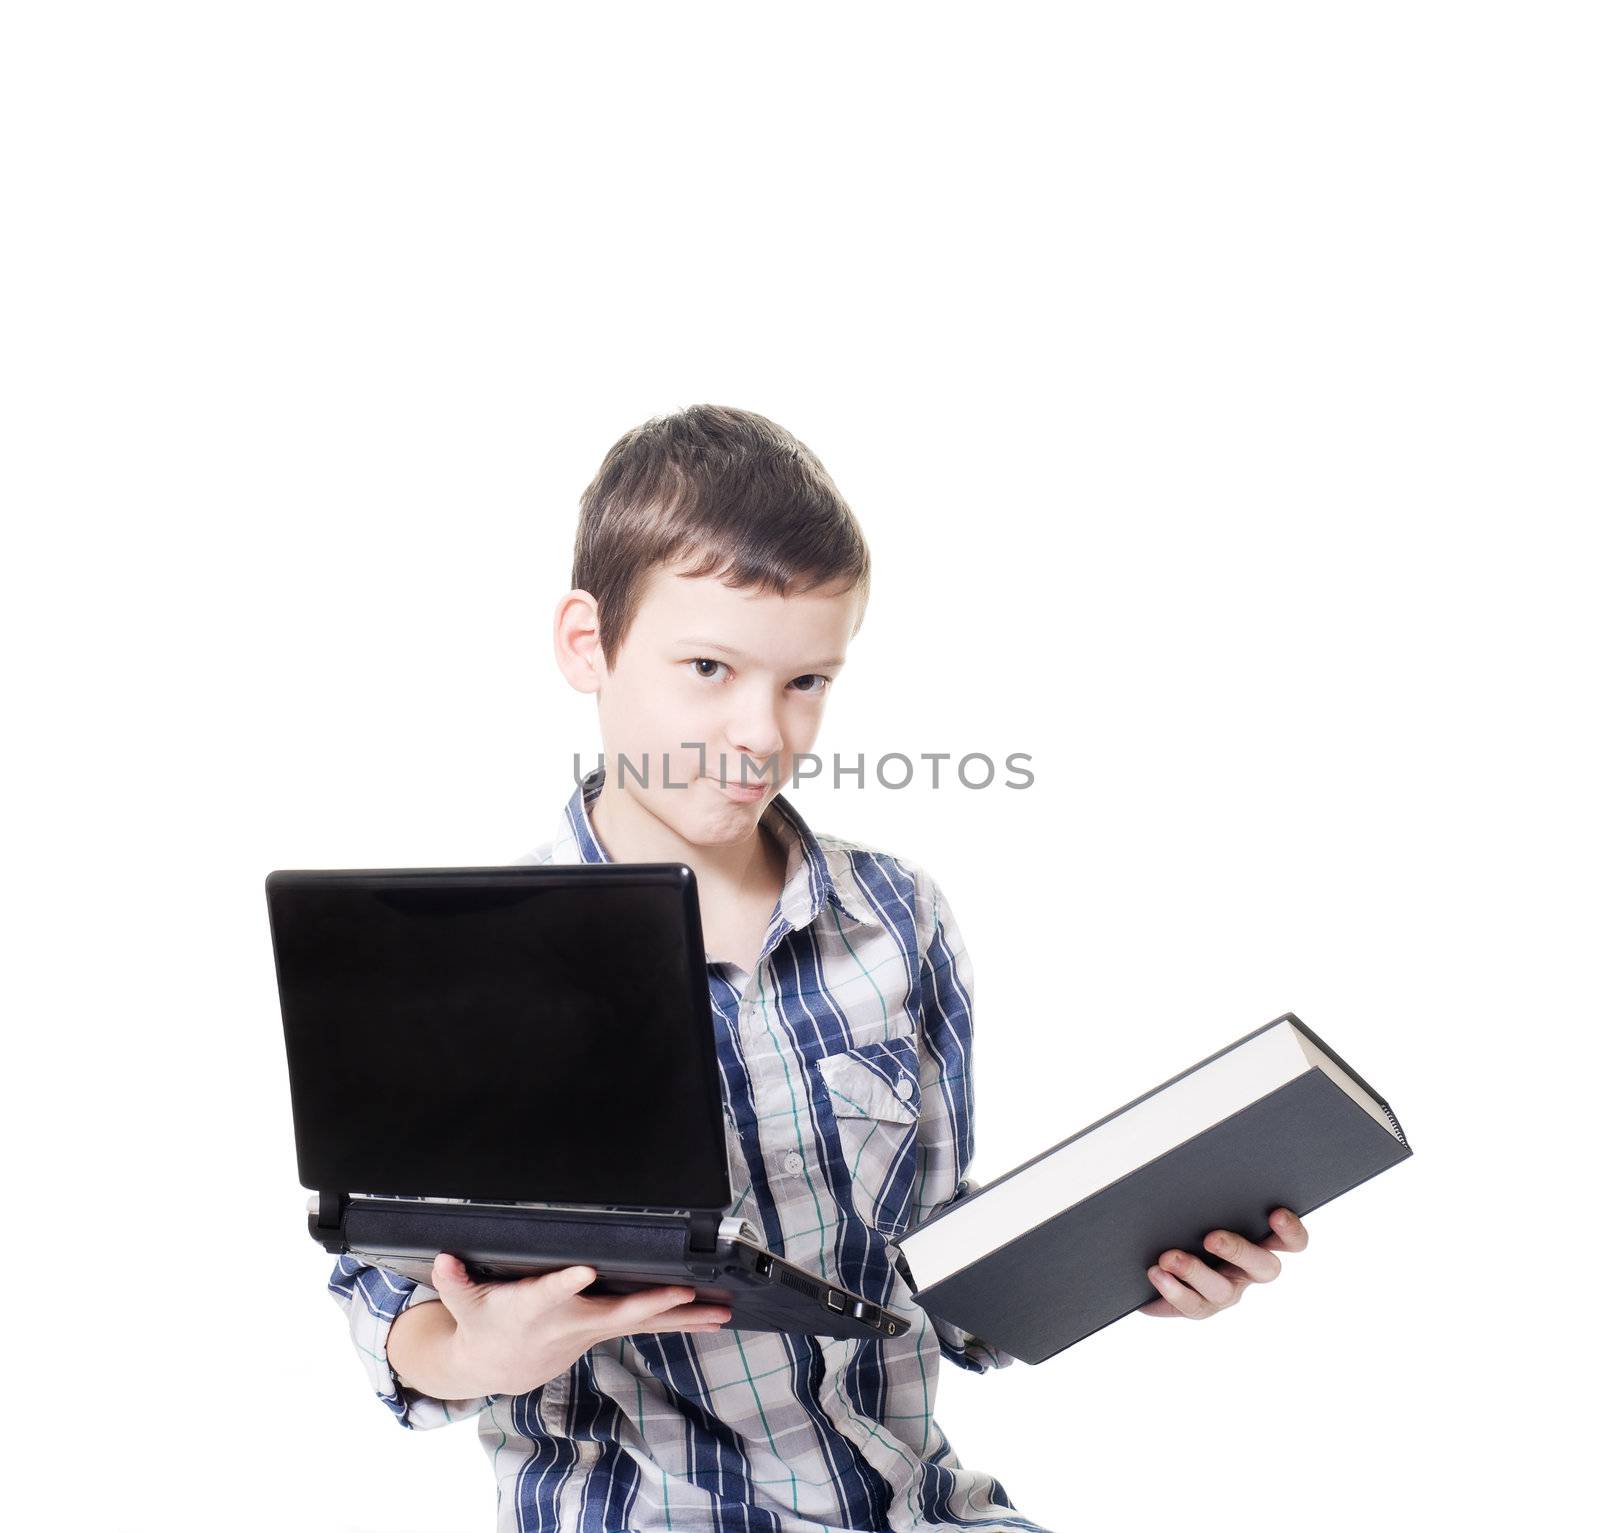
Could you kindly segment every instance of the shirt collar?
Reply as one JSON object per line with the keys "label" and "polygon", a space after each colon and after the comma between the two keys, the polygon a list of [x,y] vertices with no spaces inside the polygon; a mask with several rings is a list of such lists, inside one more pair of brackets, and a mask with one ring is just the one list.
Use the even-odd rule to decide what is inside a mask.
{"label": "shirt collar", "polygon": [[[781,793],[772,797],[760,821],[772,832],[787,854],[785,881],[778,903],[778,913],[792,930],[810,925],[830,904],[855,921],[869,924],[877,920],[856,886],[848,852],[841,847],[824,848],[793,804]],[[567,803],[555,844],[568,854],[551,860],[578,862],[608,862],[612,861],[596,836],[589,809],[604,785],[604,763],[582,776]]]}

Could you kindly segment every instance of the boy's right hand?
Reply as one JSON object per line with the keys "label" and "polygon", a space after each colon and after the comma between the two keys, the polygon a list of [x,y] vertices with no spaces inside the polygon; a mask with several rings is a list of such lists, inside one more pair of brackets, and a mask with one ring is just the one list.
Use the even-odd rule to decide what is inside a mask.
{"label": "boy's right hand", "polygon": [[469,1389],[470,1395],[524,1394],[555,1378],[600,1340],[646,1332],[718,1330],[733,1314],[726,1305],[695,1302],[695,1290],[688,1286],[655,1287],[620,1296],[580,1297],[578,1292],[596,1279],[593,1267],[575,1266],[521,1279],[475,1283],[459,1258],[441,1251],[432,1264],[431,1285],[456,1324],[450,1343],[452,1373],[479,1386]]}

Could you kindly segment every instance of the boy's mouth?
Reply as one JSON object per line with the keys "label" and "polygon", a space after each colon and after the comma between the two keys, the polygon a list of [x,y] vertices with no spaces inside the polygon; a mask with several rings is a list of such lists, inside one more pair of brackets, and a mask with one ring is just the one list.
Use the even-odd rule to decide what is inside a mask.
{"label": "boy's mouth", "polygon": [[745,784],[737,781],[710,779],[728,796],[738,802],[754,802],[764,796],[768,785],[761,782]]}

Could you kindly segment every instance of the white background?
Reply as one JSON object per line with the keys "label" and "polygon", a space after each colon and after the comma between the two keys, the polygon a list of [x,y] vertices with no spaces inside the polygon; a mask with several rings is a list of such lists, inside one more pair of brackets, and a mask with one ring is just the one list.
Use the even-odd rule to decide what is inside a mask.
{"label": "white background", "polygon": [[406,1434],[367,1390],[302,1217],[261,880],[272,867],[504,862],[550,835],[595,717],[555,672],[548,630],[568,578],[577,496],[613,439],[650,415],[706,400],[768,413],[816,450],[860,516],[876,561],[875,593],[818,749],[1032,753],[1032,789],[799,790],[810,823],[922,862],[942,883],[977,963],[978,1177],[988,1179],[1244,1032],[1292,1008],[1389,1097],[1416,1157],[1308,1217],[1312,1247],[1234,1309],[1204,1323],[1132,1316],[1038,1368],[943,1377],[937,1414],[964,1461],[997,1474],[1019,1507],[1047,1528],[1572,1522],[1596,1291],[1591,1208],[1595,982],[1596,47],[1582,8],[1519,4],[1158,7],[280,4],[13,7],[0,46],[4,238],[7,1035],[6,1404],[36,1527],[460,1531],[492,1526],[494,1483],[471,1426]]}

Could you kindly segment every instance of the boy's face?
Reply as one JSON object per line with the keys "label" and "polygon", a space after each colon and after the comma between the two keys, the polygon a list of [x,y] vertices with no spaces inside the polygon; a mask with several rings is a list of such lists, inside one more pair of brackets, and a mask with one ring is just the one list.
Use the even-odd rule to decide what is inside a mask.
{"label": "boy's face", "polygon": [[[607,777],[691,844],[736,843],[753,832],[767,803],[788,783],[795,756],[810,750],[819,732],[828,692],[841,669],[860,610],[860,594],[835,587],[787,598],[751,590],[735,590],[713,577],[692,578],[662,566],[652,571],[631,627],[615,657],[592,651]],[[623,778],[618,756],[628,757],[630,769]],[[647,786],[638,780],[648,768]]]}

